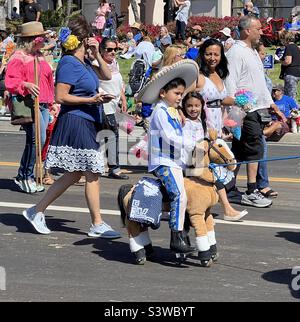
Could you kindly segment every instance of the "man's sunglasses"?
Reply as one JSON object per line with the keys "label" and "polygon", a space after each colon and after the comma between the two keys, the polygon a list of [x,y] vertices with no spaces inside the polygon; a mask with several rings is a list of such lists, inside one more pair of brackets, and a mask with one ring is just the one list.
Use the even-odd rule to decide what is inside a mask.
{"label": "man's sunglasses", "polygon": [[105,51],[109,52],[109,53],[114,51],[115,53],[117,50],[117,48],[105,48]]}

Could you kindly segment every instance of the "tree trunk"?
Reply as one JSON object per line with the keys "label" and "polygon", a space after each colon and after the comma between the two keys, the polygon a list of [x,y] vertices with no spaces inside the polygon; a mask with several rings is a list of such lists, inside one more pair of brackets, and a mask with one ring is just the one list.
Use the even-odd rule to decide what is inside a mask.
{"label": "tree trunk", "polygon": [[5,30],[6,28],[6,17],[5,6],[4,8],[5,1],[0,1],[0,29]]}
{"label": "tree trunk", "polygon": [[58,9],[62,7],[62,0],[57,0],[56,4],[56,8],[54,9]]}
{"label": "tree trunk", "polygon": [[72,8],[73,2],[72,0],[67,0],[67,16],[70,16]]}
{"label": "tree trunk", "polygon": [[130,2],[133,12],[135,20],[135,22],[141,23],[140,22],[140,17],[138,9],[138,6],[136,0],[130,0]]}

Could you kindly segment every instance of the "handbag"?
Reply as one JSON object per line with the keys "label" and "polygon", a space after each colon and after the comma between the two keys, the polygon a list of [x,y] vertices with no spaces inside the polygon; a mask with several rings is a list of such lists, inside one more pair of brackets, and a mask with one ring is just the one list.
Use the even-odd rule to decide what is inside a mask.
{"label": "handbag", "polygon": [[270,113],[268,108],[264,109],[262,109],[257,111],[261,118],[261,122],[264,124],[267,124],[271,122],[272,121],[272,117],[271,113]]}
{"label": "handbag", "polygon": [[[31,94],[28,94],[24,96],[23,96],[19,94],[17,95],[12,95],[11,122],[12,125],[21,125],[25,124],[32,123],[34,122],[35,108],[35,104],[34,99]],[[39,73],[37,76],[37,82],[39,86],[40,81],[40,77],[41,69],[39,69]],[[37,57],[37,62],[39,65],[39,61]]]}
{"label": "handbag", "polygon": [[34,100],[30,94],[29,94],[25,96],[17,95],[13,95],[12,97],[11,120],[11,124],[14,125],[21,125],[31,123],[34,121]]}

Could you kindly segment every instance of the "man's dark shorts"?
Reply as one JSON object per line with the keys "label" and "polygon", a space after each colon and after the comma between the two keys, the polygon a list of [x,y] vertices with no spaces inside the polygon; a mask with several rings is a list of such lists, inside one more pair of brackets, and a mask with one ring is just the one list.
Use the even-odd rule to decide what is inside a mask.
{"label": "man's dark shorts", "polygon": [[232,150],[235,156],[238,161],[249,161],[258,160],[263,158],[263,143],[262,139],[263,131],[263,125],[261,121],[261,117],[257,111],[247,114],[244,120],[241,137],[240,141],[234,138],[232,144]]}

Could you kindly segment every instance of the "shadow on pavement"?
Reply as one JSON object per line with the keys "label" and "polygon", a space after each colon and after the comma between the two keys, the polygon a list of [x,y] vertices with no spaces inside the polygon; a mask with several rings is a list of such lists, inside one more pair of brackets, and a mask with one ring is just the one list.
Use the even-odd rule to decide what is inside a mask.
{"label": "shadow on pavement", "polygon": [[[20,214],[10,213],[0,214],[0,221],[3,225],[16,227],[17,232],[28,233],[36,233],[36,232],[29,222],[27,222],[25,218]],[[65,219],[55,218],[51,216],[46,216],[46,222],[49,229],[54,232],[65,232],[69,234],[80,235],[86,235],[86,233],[80,231],[80,229],[70,227],[66,226],[68,223],[72,223],[76,221],[74,221]]]}
{"label": "shadow on pavement", "polygon": [[[82,246],[91,245],[97,250],[92,252],[107,260],[121,262],[127,264],[136,265],[133,255],[130,252],[129,245],[127,242],[123,242],[114,240],[110,240],[98,238],[87,238],[80,241],[74,243],[75,246]],[[153,246],[154,252],[153,256],[149,262],[156,263],[164,266],[173,267],[185,268],[189,267],[184,264],[180,266],[175,262],[175,255],[171,253],[169,249],[162,248],[158,246]]]}
{"label": "shadow on pavement", "polygon": [[64,232],[69,234],[78,235],[86,235],[86,232],[82,232],[79,228],[75,228],[67,226],[68,223],[72,223],[76,222],[75,220],[71,220],[59,218],[55,218],[51,216],[47,216],[46,214],[46,222],[49,229],[54,232]]}
{"label": "shadow on pavement", "polygon": [[288,241],[298,244],[300,244],[300,232],[284,231],[282,232],[278,232],[276,236],[275,237],[283,238],[287,240]]}
{"label": "shadow on pavement", "polygon": [[31,226],[21,214],[9,213],[3,213],[1,214],[0,215],[0,223],[7,226],[11,226],[16,227],[18,233],[19,232],[26,233],[30,233],[34,232],[34,230]]}
{"label": "shadow on pavement", "polygon": [[14,182],[14,179],[0,179],[0,190],[8,190],[18,192],[22,192]]}
{"label": "shadow on pavement", "polygon": [[263,274],[262,277],[265,280],[269,282],[280,284],[286,284],[290,290],[291,296],[297,299],[300,299],[300,268],[299,266],[299,270],[294,272],[290,269],[284,269],[272,271]]}

